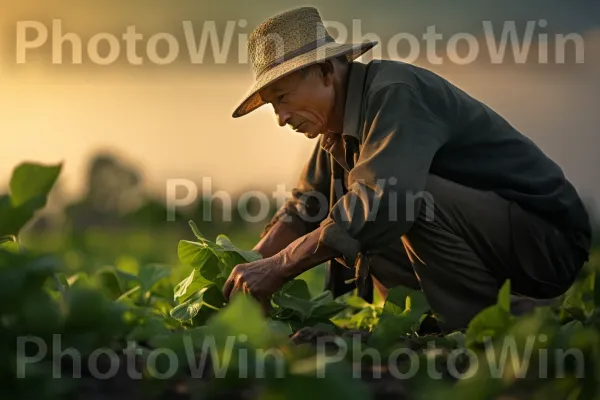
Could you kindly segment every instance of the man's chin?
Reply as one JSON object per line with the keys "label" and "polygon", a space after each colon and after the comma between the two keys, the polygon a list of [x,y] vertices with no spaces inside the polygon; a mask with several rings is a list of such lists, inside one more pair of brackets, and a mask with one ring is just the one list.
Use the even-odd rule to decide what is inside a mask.
{"label": "man's chin", "polygon": [[319,133],[317,132],[305,132],[304,134],[307,138],[312,139],[313,139],[319,136]]}

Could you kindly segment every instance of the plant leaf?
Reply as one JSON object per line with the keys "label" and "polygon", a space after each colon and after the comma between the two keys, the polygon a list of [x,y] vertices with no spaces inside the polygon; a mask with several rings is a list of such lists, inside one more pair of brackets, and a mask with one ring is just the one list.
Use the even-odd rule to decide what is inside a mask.
{"label": "plant leaf", "polygon": [[141,289],[141,294],[144,294],[152,289],[153,286],[161,280],[170,276],[170,271],[166,267],[154,264],[150,264],[148,265],[143,265],[140,269],[137,279],[139,280]]}
{"label": "plant leaf", "polygon": [[204,236],[202,235],[197,226],[193,220],[190,220],[188,223],[190,226],[194,235],[195,235],[198,240],[202,241],[206,240]]}
{"label": "plant leaf", "polygon": [[216,244],[224,250],[228,252],[234,252],[238,254],[245,259],[246,262],[250,262],[255,261],[262,259],[262,257],[260,253],[256,251],[251,251],[243,250],[235,246],[227,236],[220,234],[216,239]]}
{"label": "plant leaf", "polygon": [[41,207],[45,206],[46,198],[60,174],[62,164],[54,166],[45,166],[40,164],[24,163],[14,169],[10,184],[12,206],[19,207],[33,201]]}
{"label": "plant leaf", "polygon": [[213,285],[213,283],[206,279],[199,273],[197,269],[193,269],[189,276],[177,285],[174,290],[174,300],[180,299],[180,301],[184,301],[192,294],[208,286]]}
{"label": "plant leaf", "polygon": [[224,300],[222,294],[218,288],[213,284],[202,289],[197,292],[186,301],[171,310],[170,313],[171,317],[181,321],[190,321],[196,316],[202,307],[209,306],[209,308],[220,308],[223,304]]}
{"label": "plant leaf", "polygon": [[303,299],[310,300],[310,293],[306,281],[299,279],[294,279],[286,283],[281,289],[280,288],[281,293],[285,293],[291,296]]}
{"label": "plant leaf", "polygon": [[476,344],[484,342],[485,338],[493,338],[499,336],[509,328],[512,319],[511,314],[498,304],[496,304],[483,310],[472,319],[469,324],[466,333],[465,342],[467,347],[471,348]]}
{"label": "plant leaf", "polygon": [[303,321],[309,318],[314,307],[314,303],[309,300],[304,299],[292,296],[286,293],[281,293],[273,297],[273,302],[280,307],[285,309],[294,311],[295,312],[289,316],[295,315],[299,319]]}
{"label": "plant leaf", "polygon": [[498,306],[505,310],[505,311],[510,312],[511,306],[511,297],[510,299],[511,291],[511,287],[510,280],[507,280],[502,286],[499,292],[497,302]]}
{"label": "plant leaf", "polygon": [[6,195],[0,197],[0,236],[13,235],[18,235],[19,231],[25,226],[34,215],[36,211],[42,208],[46,205],[48,195],[56,181],[63,165],[51,166],[44,166],[39,164],[23,163],[16,168],[13,172],[10,183],[10,196]]}
{"label": "plant leaf", "polygon": [[210,319],[207,324],[208,332],[213,335],[217,341],[219,349],[229,337],[238,337],[242,334],[247,336],[247,343],[256,348],[264,348],[270,345],[277,336],[277,330],[273,330],[269,329],[269,325],[258,302],[251,297],[243,294],[236,294],[230,301],[227,306],[220,311],[216,316]]}
{"label": "plant leaf", "polygon": [[378,322],[369,340],[369,345],[377,348],[382,351],[387,349],[402,337],[413,332],[415,326],[422,316],[430,308],[423,293],[420,291],[401,286],[390,290],[386,299],[382,313]]}
{"label": "plant leaf", "polygon": [[202,277],[211,282],[215,282],[216,278],[222,274],[222,269],[215,251],[209,243],[198,243],[183,240],[179,242],[178,249],[178,256],[181,262],[196,268]]}

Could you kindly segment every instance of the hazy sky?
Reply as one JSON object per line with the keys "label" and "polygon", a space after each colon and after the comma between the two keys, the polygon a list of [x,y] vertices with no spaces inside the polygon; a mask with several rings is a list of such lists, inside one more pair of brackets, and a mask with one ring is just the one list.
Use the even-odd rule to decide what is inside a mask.
{"label": "hazy sky", "polygon": [[[393,35],[402,34],[419,39],[417,64],[429,67],[492,107],[533,140],[560,165],[582,194],[600,206],[600,186],[598,182],[600,139],[600,2],[588,0],[571,3],[559,0],[509,1],[323,1],[304,3],[289,1],[153,1],[149,0],[107,1],[0,1],[0,185],[5,185],[13,166],[25,159],[46,162],[65,161],[63,184],[68,193],[78,194],[88,158],[99,149],[113,149],[142,170],[147,185],[160,193],[167,178],[185,178],[199,182],[205,177],[213,177],[213,187],[229,190],[254,189],[274,191],[279,183],[291,188],[314,143],[287,128],[279,128],[270,108],[265,107],[243,118],[233,120],[230,115],[253,82],[249,64],[244,62],[244,37],[264,19],[286,9],[304,4],[318,7],[323,18],[347,29],[347,41],[359,38],[355,20],[360,22],[360,34],[375,33],[382,42],[372,56],[404,59],[411,48],[406,40],[394,47]],[[526,64],[515,64],[508,55],[502,64],[492,66],[486,45],[484,21],[489,21],[498,37],[513,20],[521,41],[527,34],[527,27],[533,28],[531,54]],[[209,41],[202,62],[191,63],[184,21],[189,21],[187,34],[193,31],[196,44],[213,22],[221,43],[231,34],[231,47],[215,57]],[[166,65],[155,65],[146,46],[151,35],[170,34],[180,48],[175,61]],[[97,34],[111,35],[119,39],[116,62],[99,65],[87,47]],[[445,46],[455,34],[472,35],[480,45],[476,62],[459,66],[450,60],[467,55],[466,40],[448,54]],[[565,66],[556,64],[555,34],[577,34],[583,39],[584,53],[576,54],[575,45],[567,46]],[[59,37],[52,20],[59,21],[63,35],[69,33],[82,42],[82,63],[73,65],[71,43],[53,48],[53,40]],[[421,36],[433,27],[443,37],[435,51],[444,61],[442,65],[430,64]],[[136,56],[142,59],[142,65],[133,65],[121,37],[130,27],[143,37],[136,45]],[[48,37],[43,47],[24,50],[24,41],[32,41],[45,29]],[[539,63],[539,48],[549,47],[548,63]],[[154,55],[165,57],[168,51],[163,39]],[[98,59],[109,54],[106,40],[98,48]],[[28,36],[18,37],[29,20]],[[575,64],[576,56],[584,57],[583,64]]]}

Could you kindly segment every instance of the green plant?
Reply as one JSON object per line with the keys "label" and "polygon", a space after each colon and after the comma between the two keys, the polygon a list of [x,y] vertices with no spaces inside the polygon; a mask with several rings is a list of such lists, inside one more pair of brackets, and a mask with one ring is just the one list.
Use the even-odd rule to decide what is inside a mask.
{"label": "green plant", "polygon": [[[219,235],[214,242],[207,239],[200,233],[194,222],[190,221],[191,228],[198,241],[180,240],[178,247],[178,254],[181,262],[194,268],[189,275],[175,287],[174,299],[180,303],[171,311],[171,316],[185,323],[200,325],[204,323],[206,319],[225,306],[225,300],[222,294],[223,286],[233,269],[236,265],[257,260],[262,257],[259,252],[243,250],[235,246],[227,236]],[[270,315],[273,319],[286,322],[291,331],[295,331],[300,325],[311,325],[329,322],[330,318],[346,308],[344,304],[334,301],[333,296],[327,291],[310,299],[307,283],[303,280],[295,279],[286,284],[273,295],[273,308]]]}
{"label": "green plant", "polygon": [[[250,297],[239,295],[226,304],[222,294],[222,286],[235,265],[259,259],[260,254],[239,248],[224,234],[210,242],[190,223],[197,241],[177,240],[178,266],[156,262],[144,252],[149,246],[129,246],[140,238],[152,245],[152,234],[112,238],[107,232],[97,232],[76,241],[65,240],[64,249],[38,253],[19,243],[23,228],[44,205],[62,167],[25,163],[16,168],[10,182],[10,193],[0,197],[0,378],[5,398],[43,398],[92,397],[102,392],[111,397],[164,398],[174,394],[190,399],[199,394],[209,398],[249,397],[254,398],[333,398],[368,399],[400,387],[393,395],[411,398],[550,398],[591,399],[599,397],[600,367],[600,254],[596,250],[571,289],[551,304],[519,317],[510,312],[511,282],[503,284],[495,304],[481,311],[465,330],[442,335],[419,335],[419,328],[429,308],[423,293],[402,287],[392,288],[383,305],[371,304],[352,294],[336,299],[327,291],[311,296],[306,281],[297,278],[285,284],[271,299],[271,313],[265,317],[259,304]],[[56,363],[53,355],[69,349],[81,357],[81,366],[98,359],[96,351],[114,352],[122,362],[129,345],[138,349],[139,380],[128,379],[124,369],[118,369],[113,379],[97,379],[84,369],[81,378],[74,379],[77,363],[69,360]],[[375,362],[354,357],[366,351],[383,356],[414,351],[418,354],[418,373],[410,379],[397,379],[388,372],[394,367],[407,372],[414,366],[415,358],[392,358],[394,363],[378,369]],[[349,352],[342,358],[320,358],[311,341],[315,335],[327,335]],[[158,379],[170,366],[171,360],[155,356],[170,349],[179,363],[169,379]],[[359,330],[365,338],[355,348],[346,334]],[[290,339],[307,329],[311,340],[296,345]],[[355,372],[384,373],[381,379],[358,379]],[[438,377],[430,375],[430,359],[438,370],[446,372]],[[103,252],[117,255],[113,261],[98,258]],[[264,357],[265,352],[275,352],[279,357]],[[436,353],[428,348],[435,343]]]}

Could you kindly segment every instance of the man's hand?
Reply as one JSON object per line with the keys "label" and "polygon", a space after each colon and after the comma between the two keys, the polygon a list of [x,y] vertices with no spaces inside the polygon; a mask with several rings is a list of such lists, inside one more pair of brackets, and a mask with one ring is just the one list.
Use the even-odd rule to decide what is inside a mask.
{"label": "man's hand", "polygon": [[286,282],[306,271],[324,262],[340,255],[337,251],[319,242],[321,227],[312,232],[295,240],[285,248],[273,256],[249,263],[236,265],[222,289],[224,296],[227,301],[236,293],[240,291],[252,295],[268,310],[269,297],[279,289]]}
{"label": "man's hand", "polygon": [[283,253],[278,253],[273,256],[252,262],[235,266],[230,275],[223,288],[223,295],[228,302],[236,293],[241,292],[252,295],[262,304],[266,311],[268,308],[270,296],[278,290],[286,281],[286,276],[284,272],[283,257]]}

